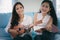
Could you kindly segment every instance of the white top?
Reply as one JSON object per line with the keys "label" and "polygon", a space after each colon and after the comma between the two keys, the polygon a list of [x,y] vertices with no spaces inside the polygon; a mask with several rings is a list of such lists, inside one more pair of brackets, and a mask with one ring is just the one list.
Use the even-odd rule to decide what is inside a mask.
{"label": "white top", "polygon": [[[22,23],[20,24],[27,25],[32,24],[32,18],[30,16],[24,15],[24,18]],[[5,30],[8,34],[8,28],[9,30],[11,23],[10,25],[11,19],[11,17],[9,21],[9,22],[5,29]]]}
{"label": "white top", "polygon": [[47,24],[50,18],[50,15],[46,15],[43,20],[41,19],[43,18],[42,13],[36,13],[38,14],[37,17],[37,21],[41,20],[43,21],[41,22],[43,23],[37,24],[38,25],[33,27],[34,29],[34,31],[40,29],[41,28],[45,28],[45,27]]}

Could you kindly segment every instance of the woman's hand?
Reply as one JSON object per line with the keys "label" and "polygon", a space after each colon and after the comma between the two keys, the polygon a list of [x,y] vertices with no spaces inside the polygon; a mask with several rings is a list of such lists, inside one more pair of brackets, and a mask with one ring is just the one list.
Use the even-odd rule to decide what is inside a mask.
{"label": "woman's hand", "polygon": [[34,24],[30,24],[29,27],[29,28],[33,28]]}
{"label": "woman's hand", "polygon": [[35,25],[42,23],[42,20],[40,20],[36,22]]}
{"label": "woman's hand", "polygon": [[34,31],[39,33],[43,31],[41,29],[37,29],[39,30]]}
{"label": "woman's hand", "polygon": [[18,34],[17,30],[13,29],[9,29],[8,31],[11,35],[13,38],[17,36]]}
{"label": "woman's hand", "polygon": [[51,31],[52,31],[52,26],[50,25],[48,26],[46,26],[46,30]]}

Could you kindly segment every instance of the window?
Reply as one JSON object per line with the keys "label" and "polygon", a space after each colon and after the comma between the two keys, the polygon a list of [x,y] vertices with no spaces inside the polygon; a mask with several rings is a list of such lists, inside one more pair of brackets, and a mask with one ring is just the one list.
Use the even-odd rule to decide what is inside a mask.
{"label": "window", "polygon": [[13,11],[12,10],[12,0],[1,0],[0,3],[0,13],[5,13]]}
{"label": "window", "polygon": [[58,17],[60,17],[59,14],[60,16],[60,0],[56,0],[56,8]]}

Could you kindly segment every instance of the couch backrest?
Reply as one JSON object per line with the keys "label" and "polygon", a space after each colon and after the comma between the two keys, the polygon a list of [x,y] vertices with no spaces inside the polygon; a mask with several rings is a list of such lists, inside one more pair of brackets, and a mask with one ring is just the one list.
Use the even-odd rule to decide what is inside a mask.
{"label": "couch backrest", "polygon": [[3,27],[5,27],[7,24],[11,15],[11,13],[5,13],[1,14],[0,12],[0,28]]}
{"label": "couch backrest", "polygon": [[[8,23],[9,20],[12,14],[10,13],[2,13],[4,14],[0,13],[0,28],[4,28],[3,27],[5,28]],[[32,17],[33,17],[34,13],[35,12],[28,12],[23,14],[28,15]]]}

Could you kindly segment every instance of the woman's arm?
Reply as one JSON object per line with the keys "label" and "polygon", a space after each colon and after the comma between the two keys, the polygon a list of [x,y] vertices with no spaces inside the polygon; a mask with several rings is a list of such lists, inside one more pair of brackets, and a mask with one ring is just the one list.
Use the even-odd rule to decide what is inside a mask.
{"label": "woman's arm", "polygon": [[8,29],[8,31],[11,35],[13,38],[17,36],[15,35],[19,35],[18,34],[17,30],[13,29]]}
{"label": "woman's arm", "polygon": [[[34,16],[34,26],[38,24],[42,23],[42,20],[37,21],[37,12]],[[39,29],[35,31],[38,32],[38,33],[43,31],[40,29]]]}
{"label": "woman's arm", "polygon": [[34,18],[34,25],[38,24],[36,23],[37,21],[37,13],[35,13]]}
{"label": "woman's arm", "polygon": [[42,20],[37,21],[37,12],[34,16],[34,25],[36,25],[42,23]]}
{"label": "woman's arm", "polygon": [[51,16],[46,26],[46,30],[51,31],[52,29],[52,24],[53,20]]}

